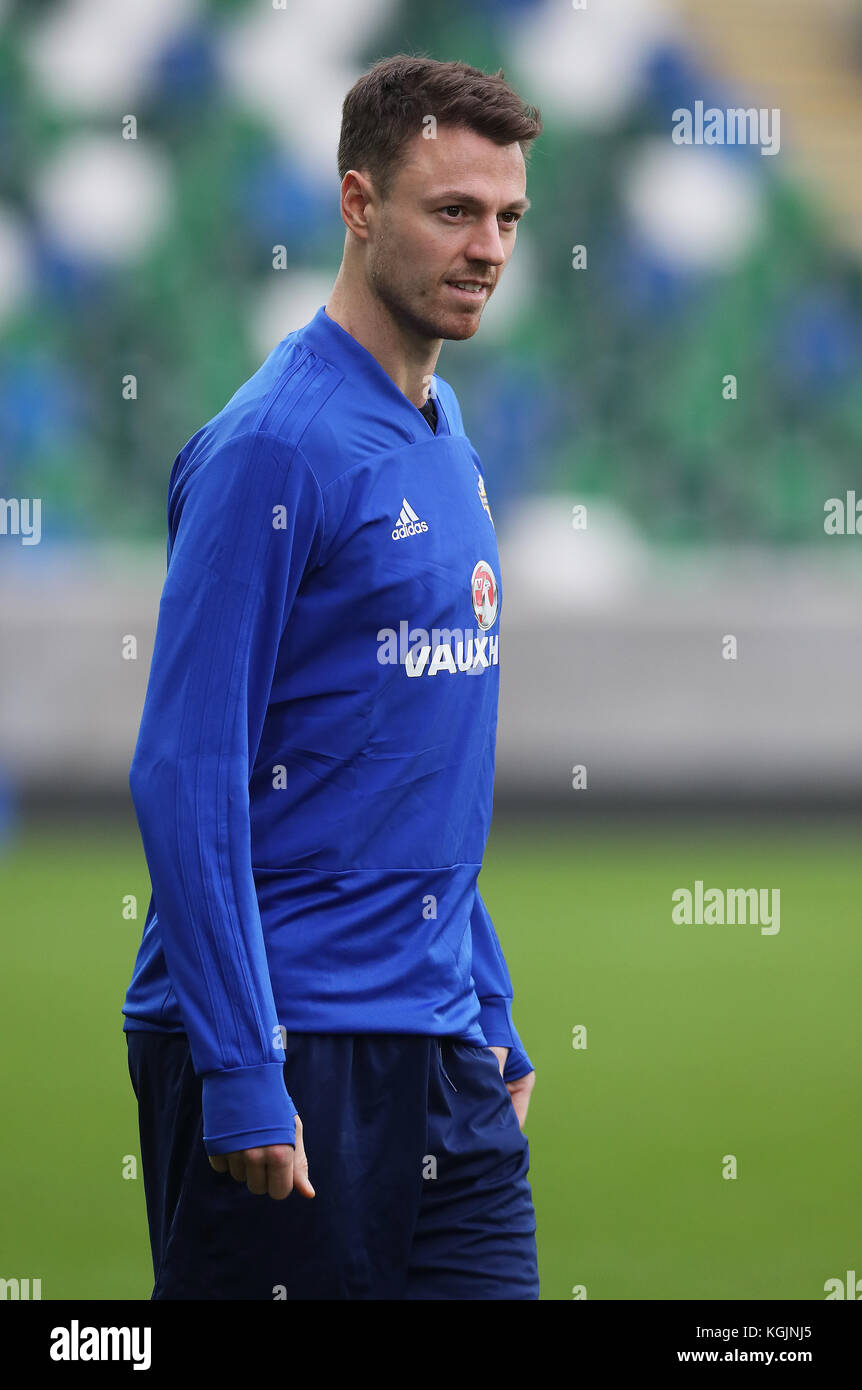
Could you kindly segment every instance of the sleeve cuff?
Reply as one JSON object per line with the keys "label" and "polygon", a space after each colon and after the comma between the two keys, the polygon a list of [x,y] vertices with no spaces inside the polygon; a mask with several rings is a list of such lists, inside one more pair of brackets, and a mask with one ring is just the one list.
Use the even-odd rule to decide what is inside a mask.
{"label": "sleeve cuff", "polygon": [[512,1045],[504,1067],[503,1078],[505,1082],[513,1082],[530,1073],[534,1068],[532,1063],[524,1048],[519,1035],[512,1022]]}
{"label": "sleeve cuff", "polygon": [[480,1000],[480,1014],[479,1023],[488,1046],[499,1046],[511,1048],[513,1046],[514,1030],[511,1015],[511,1001],[503,996],[496,996]]}
{"label": "sleeve cuff", "polygon": [[519,1047],[513,1047],[508,1054],[503,1073],[504,1082],[513,1082],[527,1075],[535,1069],[527,1054]]}
{"label": "sleeve cuff", "polygon": [[205,1074],[202,1079],[203,1136],[207,1153],[220,1154],[272,1144],[295,1144],[295,1122],[296,1108],[285,1086],[283,1061]]}
{"label": "sleeve cuff", "polygon": [[496,996],[480,1000],[480,1024],[488,1046],[498,1046],[510,1048],[503,1070],[503,1079],[507,1082],[518,1080],[535,1069],[524,1049],[511,1017],[511,1000],[503,996]]}

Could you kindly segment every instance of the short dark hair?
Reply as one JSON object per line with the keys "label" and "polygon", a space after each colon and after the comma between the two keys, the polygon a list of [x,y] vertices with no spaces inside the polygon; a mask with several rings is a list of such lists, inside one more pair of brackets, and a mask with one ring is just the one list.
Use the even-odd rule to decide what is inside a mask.
{"label": "short dark hair", "polygon": [[381,196],[386,197],[403,156],[405,142],[423,129],[423,118],[433,114],[438,125],[464,126],[502,145],[518,142],[526,161],[532,142],[543,130],[539,109],[525,104],[505,80],[503,69],[491,75],[460,61],[438,61],[428,57],[399,54],[376,62],[353,86],[344,100],[338,155],[339,176],[342,181],[349,168],[370,173]]}

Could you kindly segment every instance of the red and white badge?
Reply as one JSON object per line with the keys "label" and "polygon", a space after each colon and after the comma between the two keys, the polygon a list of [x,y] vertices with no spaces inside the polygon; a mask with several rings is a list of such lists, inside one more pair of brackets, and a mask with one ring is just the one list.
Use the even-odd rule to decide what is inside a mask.
{"label": "red and white badge", "polygon": [[471,579],[471,589],[473,610],[478,624],[482,630],[486,630],[492,626],[498,616],[499,596],[497,582],[493,571],[486,561],[478,561],[474,568]]}

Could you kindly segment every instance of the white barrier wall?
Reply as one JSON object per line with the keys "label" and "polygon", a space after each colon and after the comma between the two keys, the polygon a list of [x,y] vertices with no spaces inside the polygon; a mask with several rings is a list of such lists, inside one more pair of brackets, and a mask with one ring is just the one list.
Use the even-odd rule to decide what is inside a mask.
{"label": "white barrier wall", "polygon": [[[555,541],[533,520],[502,537],[501,694],[496,783],[498,796],[572,797],[573,768],[583,766],[589,791],[613,799],[862,796],[862,568],[852,553],[805,552],[776,556],[703,552],[674,560],[626,550],[626,560],[588,566],[579,577],[568,535],[555,555]],[[43,796],[125,795],[152,649],[165,552],[106,548],[47,562],[0,564],[0,766],[22,792]],[[729,637],[736,639],[736,659],[727,659]],[[137,643],[137,657],[127,660],[131,638]]]}

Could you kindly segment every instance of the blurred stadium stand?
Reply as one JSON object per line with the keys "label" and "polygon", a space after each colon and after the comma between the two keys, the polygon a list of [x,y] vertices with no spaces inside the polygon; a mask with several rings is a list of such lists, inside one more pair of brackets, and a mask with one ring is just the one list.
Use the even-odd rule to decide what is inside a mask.
{"label": "blurred stadium stand", "polygon": [[[581,10],[547,0],[447,0],[417,7],[398,0],[333,0],[275,8],[270,0],[75,0],[38,4],[0,3],[0,498],[42,498],[41,544],[0,534],[0,802],[125,800],[164,570],[166,480],[178,449],[217,411],[276,342],[324,303],[342,253],[336,154],[341,98],[375,57],[406,49],[504,71],[547,122],[528,169],[531,208],[504,283],[472,343],[444,345],[438,369],[458,390],[468,431],[483,461],[503,559],[502,703],[498,751],[498,797],[575,801],[570,768],[586,763],[591,801],[826,801],[854,805],[862,786],[858,697],[862,672],[861,537],[824,535],[824,502],[862,485],[862,177],[862,18],[850,0],[756,0],[717,7],[703,0],[622,0]],[[707,105],[781,107],[781,152],[768,158],[752,146],[677,147],[670,138],[673,110]],[[739,638],[738,661],[720,657],[726,633]],[[572,506],[587,504],[587,530],[572,529]],[[138,660],[121,659],[124,635],[138,637]],[[573,246],[587,247],[588,268],[572,269]],[[725,374],[737,377],[738,399],[723,399]],[[273,247],[286,247],[286,269],[273,270]],[[136,118],[137,139],[121,138],[126,117]],[[137,379],[137,399],[122,394],[129,373]]]}

